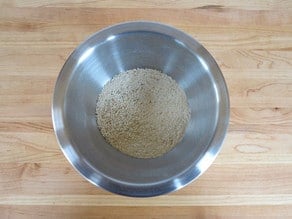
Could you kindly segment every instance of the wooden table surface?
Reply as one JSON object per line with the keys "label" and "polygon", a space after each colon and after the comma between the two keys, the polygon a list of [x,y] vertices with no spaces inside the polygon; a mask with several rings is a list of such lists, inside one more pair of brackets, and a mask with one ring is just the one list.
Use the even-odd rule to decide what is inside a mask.
{"label": "wooden table surface", "polygon": [[[186,0],[171,1],[167,0],[95,0],[45,0],[41,1],[29,0],[0,0],[0,19],[0,218],[170,218],[224,218],[265,216],[273,218],[292,218],[292,1],[270,1]],[[197,180],[186,187],[174,193],[154,198],[136,199],[114,195],[95,187],[80,176],[70,165],[60,150],[53,131],[50,110],[53,88],[60,69],[73,49],[89,35],[105,27],[119,22],[142,19],[163,22],[187,32],[203,44],[215,58],[221,68],[229,88],[231,105],[231,117],[229,129],[221,152],[211,167]]]}

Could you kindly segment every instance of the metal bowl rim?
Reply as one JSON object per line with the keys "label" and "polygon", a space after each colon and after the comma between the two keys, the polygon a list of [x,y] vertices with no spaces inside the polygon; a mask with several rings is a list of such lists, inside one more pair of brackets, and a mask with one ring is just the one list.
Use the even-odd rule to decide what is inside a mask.
{"label": "metal bowl rim", "polygon": [[[171,26],[156,22],[144,21],[131,21],[110,26],[99,31],[91,35],[82,42],[69,56],[63,66],[57,78],[55,85],[51,108],[53,128],[57,138],[57,141],[64,155],[76,171],[87,180],[96,186],[117,194],[134,197],[151,197],[166,194],[177,190],[187,185],[196,179],[208,169],[215,159],[220,151],[224,139],[226,135],[229,122],[230,112],[230,103],[228,91],[224,77],[218,65],[215,60],[207,50],[196,40],[189,35]],[[71,155],[64,147],[64,145],[71,141],[63,135],[59,125],[57,123],[57,118],[58,116],[56,111],[57,105],[57,95],[59,95],[60,87],[63,82],[60,78],[65,76],[68,82],[70,74],[63,71],[65,67],[72,59],[72,57],[87,47],[89,42],[102,34],[105,41],[110,36],[133,31],[138,31],[155,32],[169,36],[175,39],[179,36],[179,39],[190,52],[192,48],[200,46],[199,47],[207,57],[215,63],[218,73],[216,76],[223,84],[219,93],[226,103],[220,110],[225,112],[219,119],[223,120],[220,127],[217,127],[214,135],[217,135],[216,142],[212,139],[210,144],[206,147],[206,151],[212,150],[212,156],[206,157],[206,153],[201,155],[200,161],[204,162],[204,168],[198,172],[194,170],[196,164],[194,163],[185,171],[179,175],[176,179],[171,179],[165,182],[159,184],[153,183],[146,188],[145,185],[129,184],[130,183],[124,184],[121,181],[112,179],[105,179],[99,182],[93,181],[90,177],[91,174],[89,169],[84,170],[83,167],[87,165],[85,162],[79,160],[78,163],[72,161]],[[175,182],[175,180],[184,178],[184,182],[183,184]],[[99,171],[101,178],[105,176]]]}

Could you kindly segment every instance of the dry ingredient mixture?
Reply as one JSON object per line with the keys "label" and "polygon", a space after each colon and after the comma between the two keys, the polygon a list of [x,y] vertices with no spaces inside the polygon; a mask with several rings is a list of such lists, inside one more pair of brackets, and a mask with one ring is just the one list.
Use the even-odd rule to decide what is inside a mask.
{"label": "dry ingredient mixture", "polygon": [[154,158],[162,155],[172,149],[182,138],[190,118],[190,110],[185,93],[172,78],[159,71],[151,69],[132,69],[117,75],[105,85],[98,99],[96,107],[97,123],[100,130],[107,142],[120,151],[128,155],[138,158]]}

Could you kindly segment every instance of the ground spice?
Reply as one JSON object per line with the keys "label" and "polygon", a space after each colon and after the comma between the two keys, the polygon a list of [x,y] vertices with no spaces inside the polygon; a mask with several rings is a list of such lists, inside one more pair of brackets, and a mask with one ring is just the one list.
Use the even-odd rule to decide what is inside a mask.
{"label": "ground spice", "polygon": [[120,151],[130,156],[138,158],[154,158],[160,156],[169,151],[182,139],[186,128],[190,118],[190,109],[188,105],[186,94],[171,77],[159,71],[151,69],[133,69],[119,74],[114,77],[104,87],[98,98],[96,107],[97,123],[100,130],[107,142]]}

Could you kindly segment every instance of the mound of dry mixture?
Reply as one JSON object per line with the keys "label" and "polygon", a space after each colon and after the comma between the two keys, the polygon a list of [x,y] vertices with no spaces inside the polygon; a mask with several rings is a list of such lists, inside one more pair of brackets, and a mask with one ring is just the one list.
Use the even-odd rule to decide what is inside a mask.
{"label": "mound of dry mixture", "polygon": [[96,107],[97,123],[100,130],[107,142],[120,151],[128,155],[138,158],[154,158],[162,155],[172,149],[182,138],[190,118],[190,110],[185,93],[172,78],[156,70],[150,69],[132,69],[117,75],[105,85],[98,99]]}

